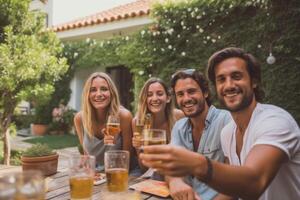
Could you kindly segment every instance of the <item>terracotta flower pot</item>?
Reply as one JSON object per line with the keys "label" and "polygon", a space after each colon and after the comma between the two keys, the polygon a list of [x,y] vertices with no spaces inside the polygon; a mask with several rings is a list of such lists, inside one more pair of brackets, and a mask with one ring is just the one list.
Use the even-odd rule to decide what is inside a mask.
{"label": "terracotta flower pot", "polygon": [[21,159],[22,163],[22,167],[23,171],[30,170],[38,170],[42,172],[44,176],[49,176],[54,174],[57,173],[58,157],[60,156],[57,154],[52,154],[54,155],[35,157],[30,157],[22,156]]}
{"label": "terracotta flower pot", "polygon": [[47,131],[48,127],[48,125],[42,124],[32,124],[32,134],[35,135],[42,136],[40,135],[45,135]]}

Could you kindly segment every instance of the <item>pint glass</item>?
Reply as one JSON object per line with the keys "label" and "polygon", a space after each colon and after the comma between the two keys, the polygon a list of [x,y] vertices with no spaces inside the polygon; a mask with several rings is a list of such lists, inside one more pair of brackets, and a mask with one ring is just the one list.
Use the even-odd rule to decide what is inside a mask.
{"label": "pint glass", "polygon": [[105,170],[107,182],[107,187],[110,192],[117,192],[126,191],[128,188],[128,180],[129,160],[129,153],[128,151],[118,150],[113,150],[105,152]]}
{"label": "pint glass", "polygon": [[70,192],[71,200],[88,200],[92,198],[93,186],[94,175],[95,165],[95,158],[94,156],[86,155],[73,155],[70,157],[69,164],[70,165],[69,174]]}

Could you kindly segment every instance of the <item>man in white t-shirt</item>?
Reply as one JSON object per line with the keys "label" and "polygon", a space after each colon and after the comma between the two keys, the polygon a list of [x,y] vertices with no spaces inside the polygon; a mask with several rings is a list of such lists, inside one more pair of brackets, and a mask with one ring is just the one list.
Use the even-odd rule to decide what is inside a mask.
{"label": "man in white t-shirt", "polygon": [[210,57],[208,64],[208,76],[215,86],[219,100],[231,113],[234,120],[222,129],[221,138],[222,147],[225,155],[229,160],[230,165],[225,164],[212,161],[204,156],[180,148],[167,146],[158,146],[144,147],[148,154],[140,154],[144,164],[152,168],[156,168],[158,172],[173,176],[180,176],[190,174],[195,176],[200,180],[205,182],[210,186],[220,192],[226,194],[244,199],[277,200],[288,199],[300,199],[300,133],[299,128],[296,122],[290,114],[284,110],[276,106],[258,103],[262,99],[263,93],[260,87],[261,83],[260,66],[254,57],[242,49],[230,47],[217,52]]}

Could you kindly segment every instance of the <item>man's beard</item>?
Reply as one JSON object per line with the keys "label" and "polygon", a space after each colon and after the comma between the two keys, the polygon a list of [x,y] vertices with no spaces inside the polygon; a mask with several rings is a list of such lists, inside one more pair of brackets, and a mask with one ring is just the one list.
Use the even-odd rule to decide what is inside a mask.
{"label": "man's beard", "polygon": [[242,101],[239,104],[232,107],[233,106],[228,106],[225,101],[223,96],[218,95],[218,98],[222,106],[223,106],[228,110],[231,112],[238,112],[243,110],[249,107],[249,106],[252,102],[254,93],[253,95],[252,91],[250,94],[243,95]]}
{"label": "man's beard", "polygon": [[205,107],[205,100],[203,101],[197,101],[197,106],[198,106],[196,111],[190,114],[183,111],[185,116],[191,118],[198,117],[196,116],[202,115],[200,114],[204,111]]}

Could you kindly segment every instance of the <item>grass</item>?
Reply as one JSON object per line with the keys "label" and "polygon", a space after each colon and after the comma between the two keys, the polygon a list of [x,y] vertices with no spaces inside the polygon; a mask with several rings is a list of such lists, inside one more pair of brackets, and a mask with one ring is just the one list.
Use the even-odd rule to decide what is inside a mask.
{"label": "grass", "polygon": [[60,149],[70,147],[76,147],[79,143],[78,137],[76,135],[72,135],[68,134],[66,135],[46,135],[41,137],[37,137],[24,140],[22,141],[27,142],[33,144],[39,143],[46,144],[51,148],[54,149]]}

